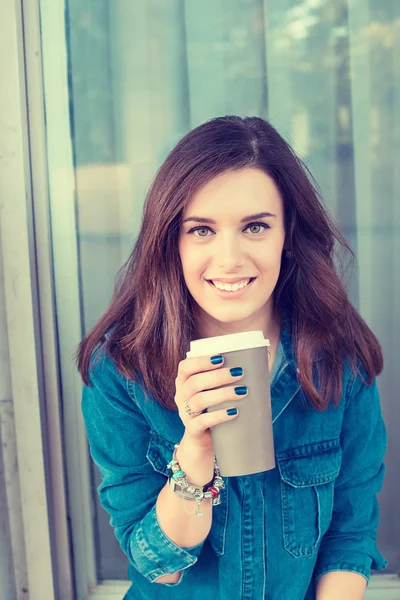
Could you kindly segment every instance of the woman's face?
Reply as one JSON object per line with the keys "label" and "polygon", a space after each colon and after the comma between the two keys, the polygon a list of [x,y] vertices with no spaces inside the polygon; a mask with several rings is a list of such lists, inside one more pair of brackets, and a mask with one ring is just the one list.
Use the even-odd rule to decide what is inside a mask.
{"label": "woman's face", "polygon": [[[279,276],[285,237],[283,201],[273,179],[260,170],[247,168],[237,171],[229,171],[217,177],[204,186],[192,199],[184,211],[179,238],[179,251],[186,285],[198,308],[198,317],[202,334],[206,337],[255,329],[260,329],[267,333],[271,324],[272,312],[272,295]],[[229,282],[237,284],[225,290],[217,289]]]}

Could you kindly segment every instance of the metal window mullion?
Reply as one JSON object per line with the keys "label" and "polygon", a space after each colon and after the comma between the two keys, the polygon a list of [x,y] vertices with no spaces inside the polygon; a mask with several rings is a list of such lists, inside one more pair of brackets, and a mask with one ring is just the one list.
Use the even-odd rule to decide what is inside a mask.
{"label": "metal window mullion", "polygon": [[48,179],[46,149],[46,132],[44,112],[43,78],[39,5],[38,0],[22,0],[23,10],[24,39],[31,171],[37,275],[38,283],[38,308],[40,315],[40,326],[46,421],[45,425],[47,442],[48,488],[50,492],[51,512],[51,536],[56,595],[57,600],[73,600],[74,596],[69,538],[63,446],[61,425],[62,420],[58,365],[58,355],[53,278]]}
{"label": "metal window mullion", "polygon": [[371,159],[372,155],[370,126],[371,108],[371,85],[370,62],[368,35],[368,27],[370,20],[370,10],[368,4],[357,2],[348,3],[349,48],[351,91],[351,112],[354,147],[354,167],[356,202],[357,243],[357,254],[359,285],[359,310],[363,317],[369,323],[373,321],[372,294],[374,280],[373,271],[370,267],[371,259],[375,251],[370,228],[373,218],[373,203],[371,179]]}
{"label": "metal window mullion", "polygon": [[49,526],[49,511],[45,475],[40,377],[40,336],[35,308],[36,278],[32,233],[31,192],[24,61],[21,4],[16,1],[2,3],[2,16],[0,20],[0,51],[3,58],[0,62],[0,80],[6,84],[0,87],[0,219],[4,272],[5,294],[13,402],[15,421],[18,465],[29,596],[30,600],[42,600],[44,589],[49,599],[54,598],[54,585]]}
{"label": "metal window mullion", "polygon": [[66,39],[65,8],[63,0],[40,0],[40,6],[46,125],[47,157],[48,170],[55,294],[57,310],[57,321],[62,389],[65,449],[69,505],[74,561],[76,600],[85,600],[89,591],[97,583],[90,479],[90,467],[87,441],[80,406],[82,384],[74,362],[74,353],[82,335],[80,307],[80,290],[75,197],[75,177],[70,120],[68,72],[68,55]]}

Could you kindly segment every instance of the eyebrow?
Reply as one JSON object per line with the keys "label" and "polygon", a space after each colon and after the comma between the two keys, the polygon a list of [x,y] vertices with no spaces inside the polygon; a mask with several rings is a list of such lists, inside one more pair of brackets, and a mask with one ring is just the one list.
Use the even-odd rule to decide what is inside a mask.
{"label": "eyebrow", "polygon": [[[268,212],[262,212],[256,214],[250,215],[242,218],[240,222],[243,223],[253,220],[268,217],[276,217],[276,215],[272,213]],[[192,216],[183,220],[181,224],[191,221],[199,223],[203,223],[216,224],[214,220],[197,216]]]}

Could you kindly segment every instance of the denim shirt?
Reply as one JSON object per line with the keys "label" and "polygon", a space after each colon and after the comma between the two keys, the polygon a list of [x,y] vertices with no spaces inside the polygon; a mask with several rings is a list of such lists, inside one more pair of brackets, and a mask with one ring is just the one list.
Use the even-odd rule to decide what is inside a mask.
{"label": "denim shirt", "polygon": [[[271,395],[276,467],[266,472],[236,477],[224,477],[225,487],[221,492],[221,504],[213,508],[212,528],[206,539],[192,548],[181,548],[168,538],[161,528],[156,515],[156,499],[171,472],[167,469],[175,444],[183,437],[184,427],[177,412],[168,411],[145,392],[142,387],[121,375],[108,355],[99,346],[90,371],[91,386],[83,388],[82,407],[91,455],[103,478],[98,490],[101,505],[110,514],[110,523],[122,549],[129,559],[128,574],[133,584],[124,599],[175,600],[204,600],[207,591],[218,600],[310,600],[315,598],[316,581],[325,573],[343,570],[361,574],[368,582],[371,568],[382,571],[387,563],[376,547],[376,529],[379,522],[379,509],[376,495],[381,489],[385,469],[383,461],[386,445],[386,432],[382,417],[376,380],[369,387],[343,363],[343,392],[340,404],[335,408],[331,402],[325,412],[316,411],[300,387],[289,331],[285,326],[281,332],[280,345],[271,379]],[[181,571],[179,582],[172,584],[155,584],[157,577]]]}

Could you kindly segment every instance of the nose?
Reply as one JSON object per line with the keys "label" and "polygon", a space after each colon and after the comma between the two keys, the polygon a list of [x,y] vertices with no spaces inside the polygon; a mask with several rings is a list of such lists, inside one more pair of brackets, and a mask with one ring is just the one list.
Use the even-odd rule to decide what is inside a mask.
{"label": "nose", "polygon": [[216,260],[218,267],[224,270],[225,273],[234,272],[245,264],[246,257],[240,242],[236,236],[227,236],[223,237],[221,236],[216,249],[217,253]]}

